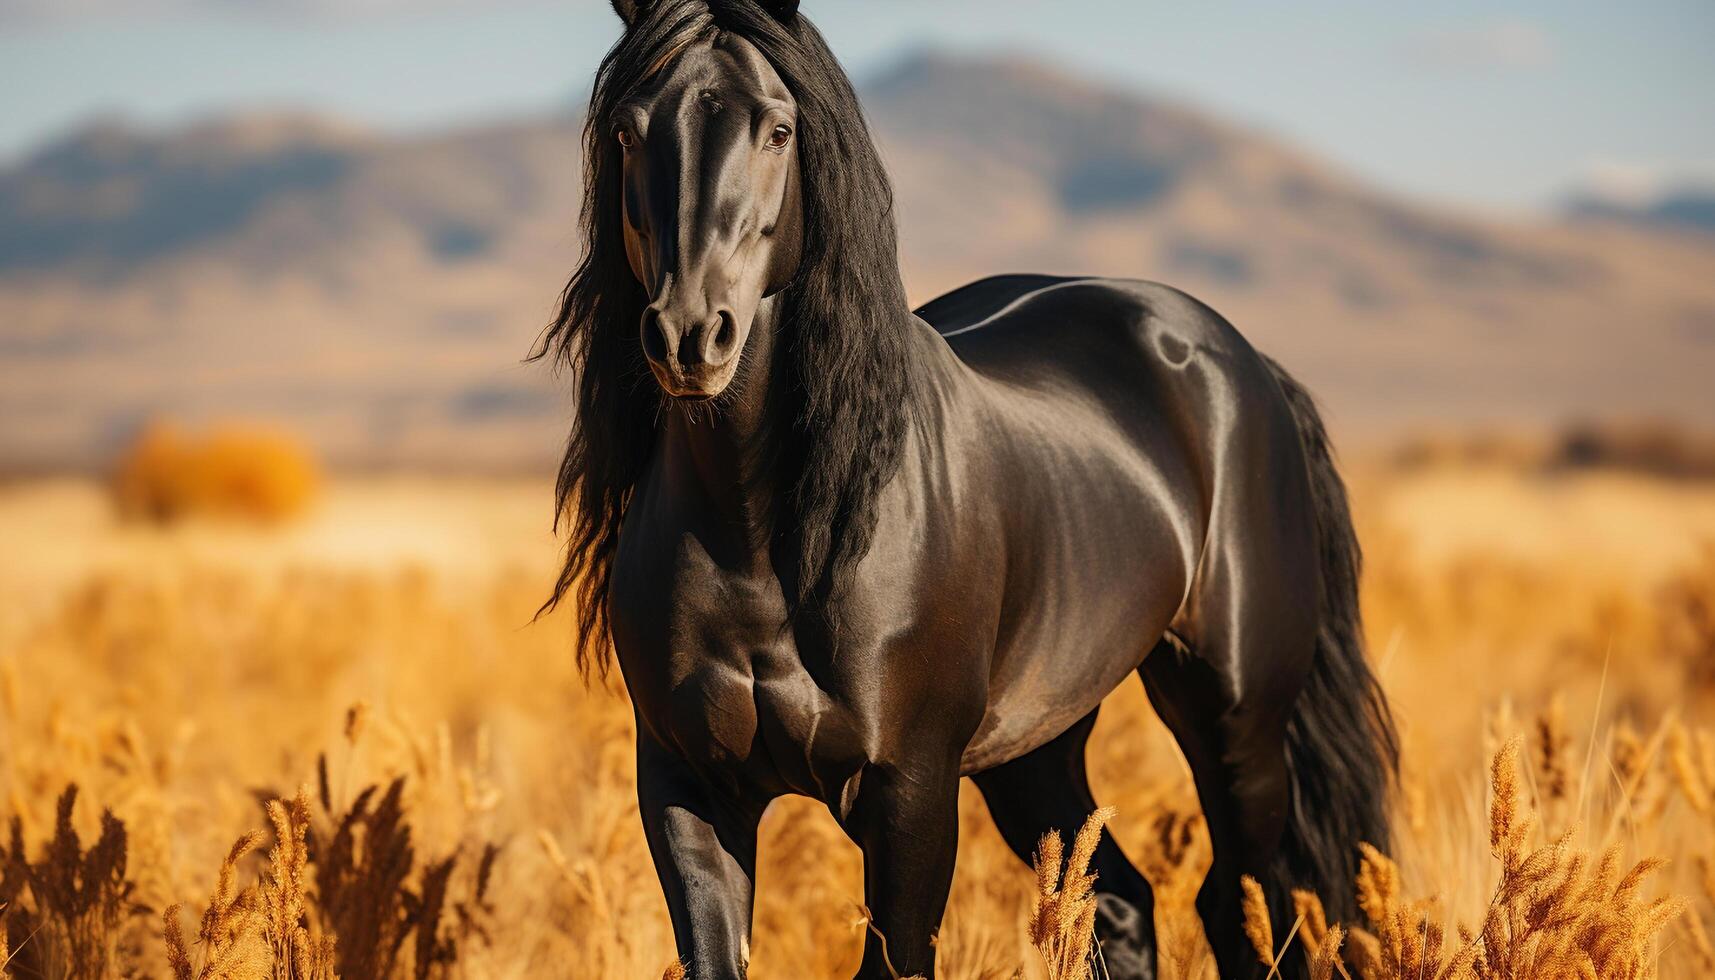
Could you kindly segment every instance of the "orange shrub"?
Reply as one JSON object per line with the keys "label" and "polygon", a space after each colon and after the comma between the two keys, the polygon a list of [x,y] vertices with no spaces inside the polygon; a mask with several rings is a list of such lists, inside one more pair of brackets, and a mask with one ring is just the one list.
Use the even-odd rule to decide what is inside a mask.
{"label": "orange shrub", "polygon": [[269,522],[285,520],[300,514],[313,501],[320,484],[320,472],[308,448],[288,433],[263,427],[232,424],[218,426],[200,434],[189,434],[170,424],[160,423],[149,426],[120,458],[114,478],[114,495],[121,513],[130,518],[167,522],[191,515],[211,515]]}

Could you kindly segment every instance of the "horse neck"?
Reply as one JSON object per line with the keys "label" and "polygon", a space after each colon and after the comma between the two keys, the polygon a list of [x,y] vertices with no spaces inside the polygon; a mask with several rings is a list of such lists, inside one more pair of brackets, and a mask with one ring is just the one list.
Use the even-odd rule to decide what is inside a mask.
{"label": "horse neck", "polygon": [[668,476],[677,492],[689,500],[708,517],[718,540],[713,543],[738,561],[766,563],[778,491],[776,432],[789,423],[777,417],[782,408],[778,302],[771,296],[759,306],[743,354],[744,362],[717,406],[669,406],[661,448]]}

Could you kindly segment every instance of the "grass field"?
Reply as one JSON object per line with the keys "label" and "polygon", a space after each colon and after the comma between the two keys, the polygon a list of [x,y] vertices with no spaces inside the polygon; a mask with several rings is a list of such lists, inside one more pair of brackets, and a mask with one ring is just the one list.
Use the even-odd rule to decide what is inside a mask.
{"label": "grass field", "polygon": [[[674,947],[634,809],[630,709],[617,685],[586,688],[575,672],[564,617],[530,622],[555,560],[547,487],[529,481],[335,480],[303,520],[271,528],[195,520],[169,529],[120,522],[102,487],[75,481],[14,483],[0,492],[0,813],[17,816],[17,835],[1,845],[0,912],[18,976],[264,976],[659,977]],[[1405,473],[1359,466],[1352,479],[1369,565],[1364,588],[1372,655],[1399,715],[1406,747],[1394,885],[1378,864],[1370,893],[1381,921],[1364,924],[1396,975],[1543,976],[1554,956],[1607,942],[1631,951],[1591,960],[1598,976],[1710,976],[1715,962],[1700,924],[1715,923],[1715,740],[1703,731],[1715,686],[1715,485],[1604,472],[1546,478],[1499,466],[1442,466]],[[1156,883],[1166,976],[1214,976],[1190,902],[1208,854],[1186,768],[1134,681],[1105,706],[1092,751],[1093,778],[1119,840]],[[824,810],[786,799],[765,814],[752,975],[763,979],[849,976],[862,942],[860,859]],[[955,890],[939,944],[945,978],[1047,977],[1027,927],[1037,882],[998,840],[974,791],[967,790]],[[1433,967],[1400,962],[1400,950],[1445,934]],[[1516,799],[1506,806],[1508,767],[1489,764],[1519,734]],[[104,807],[124,825],[123,867],[114,867],[113,827],[101,845]],[[170,951],[162,914],[178,904],[185,961]],[[221,867],[237,839],[258,830],[257,850]],[[1294,946],[1327,941],[1311,919]],[[1484,951],[1475,964],[1445,963],[1466,947]],[[67,785],[79,788],[68,819],[58,809]],[[55,861],[63,878],[59,906],[50,898]]]}

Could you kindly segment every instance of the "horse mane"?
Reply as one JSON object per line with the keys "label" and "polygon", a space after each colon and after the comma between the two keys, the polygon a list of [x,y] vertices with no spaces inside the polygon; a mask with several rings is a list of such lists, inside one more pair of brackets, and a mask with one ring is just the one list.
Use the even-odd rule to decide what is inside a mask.
{"label": "horse mane", "polygon": [[627,508],[656,443],[663,397],[642,357],[637,325],[649,299],[624,257],[619,149],[607,132],[612,114],[629,93],[697,41],[727,31],[753,44],[776,70],[798,103],[797,149],[802,187],[804,243],[800,269],[780,295],[784,391],[779,401],[790,422],[776,426],[779,492],[773,508],[776,535],[798,549],[796,568],[784,570],[790,624],[813,610],[835,631],[833,600],[844,590],[874,537],[877,497],[898,469],[916,392],[907,344],[910,315],[899,271],[891,188],[850,81],[817,30],[801,15],[776,19],[751,0],[656,0],[601,61],[585,124],[585,195],[581,219],[587,247],[531,357],[548,357],[576,373],[577,414],[556,482],[557,531],[563,518],[570,528],[564,563],[541,615],[572,594],[577,601],[577,653],[580,669],[608,670],[611,644],[608,604],[614,558]]}

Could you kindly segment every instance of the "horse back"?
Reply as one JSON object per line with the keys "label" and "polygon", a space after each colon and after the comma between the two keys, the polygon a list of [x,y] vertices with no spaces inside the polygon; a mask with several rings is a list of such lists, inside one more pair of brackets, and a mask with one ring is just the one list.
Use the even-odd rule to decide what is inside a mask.
{"label": "horse back", "polygon": [[988,277],[965,285],[935,298],[914,312],[945,337],[984,322],[1017,300],[1043,289],[1076,280],[1070,278],[1037,274],[1011,274]]}

